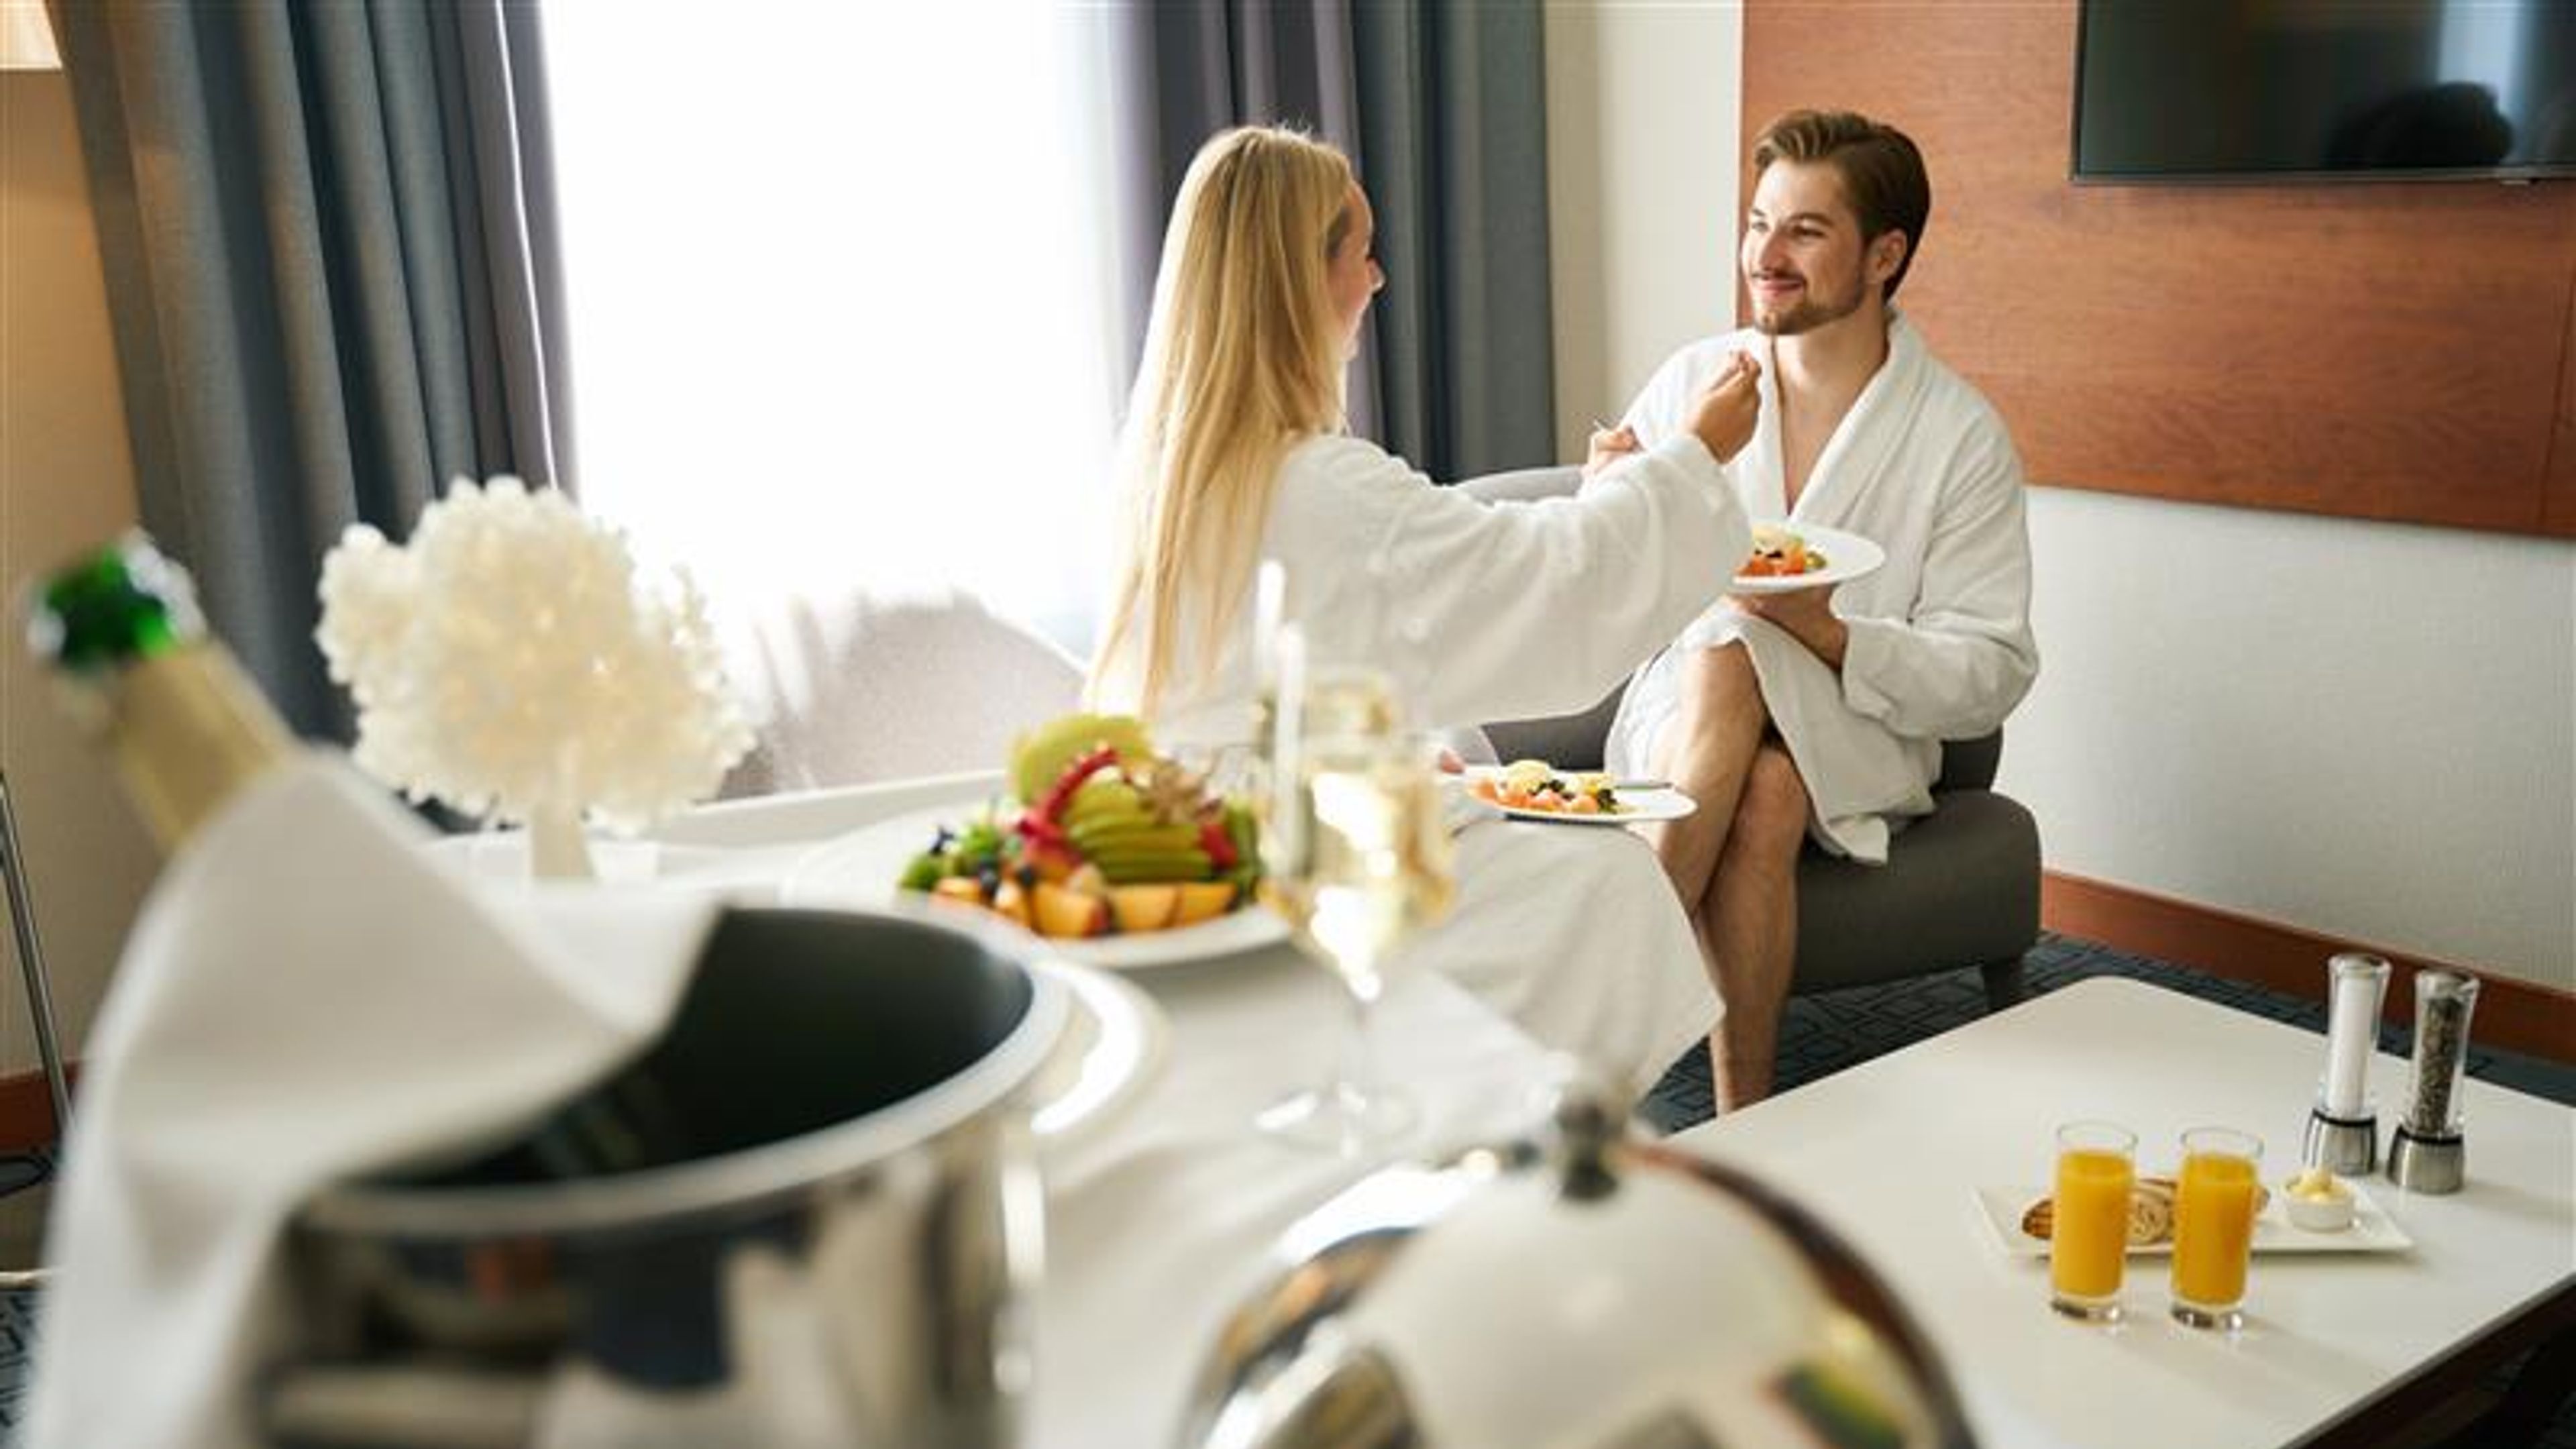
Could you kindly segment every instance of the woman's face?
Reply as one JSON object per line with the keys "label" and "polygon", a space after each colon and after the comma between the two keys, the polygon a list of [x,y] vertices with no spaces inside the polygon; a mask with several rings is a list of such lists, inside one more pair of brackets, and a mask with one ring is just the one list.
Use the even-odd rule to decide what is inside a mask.
{"label": "woman's face", "polygon": [[1345,208],[1349,223],[1328,259],[1327,282],[1336,317],[1341,326],[1344,359],[1356,356],[1360,329],[1373,294],[1383,287],[1385,279],[1374,255],[1374,225],[1372,208],[1359,185],[1351,184]]}

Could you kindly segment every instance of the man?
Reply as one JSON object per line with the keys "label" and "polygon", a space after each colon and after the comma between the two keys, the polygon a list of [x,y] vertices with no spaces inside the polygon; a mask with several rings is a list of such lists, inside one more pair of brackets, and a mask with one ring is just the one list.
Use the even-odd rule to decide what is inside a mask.
{"label": "man", "polygon": [[1977,391],[1935,359],[1892,301],[1922,238],[1930,190],[1918,149],[1898,130],[1854,114],[1800,111],[1765,127],[1751,152],[1756,183],[1739,254],[1755,325],[1681,350],[1652,377],[1615,430],[1594,434],[1587,471],[1677,433],[1693,397],[1741,351],[1763,361],[1756,436],[1727,470],[1751,517],[1843,529],[1880,543],[1888,559],[1875,573],[1834,587],[1722,599],[1633,681],[1610,732],[1609,768],[1670,778],[1700,809],[1657,830],[1656,850],[1697,928],[1725,1013],[1709,1044],[1719,1107],[1742,1107],[1768,1093],[1796,943],[1795,863],[1805,838],[1861,861],[1884,863],[1890,832],[1931,809],[1942,741],[1991,733],[2027,692],[2038,668],[2028,617],[2030,571],[2020,464],[2001,421]]}

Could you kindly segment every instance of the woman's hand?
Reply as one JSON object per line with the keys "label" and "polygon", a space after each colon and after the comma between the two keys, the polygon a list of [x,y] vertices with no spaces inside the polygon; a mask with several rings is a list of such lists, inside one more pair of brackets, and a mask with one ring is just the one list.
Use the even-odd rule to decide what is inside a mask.
{"label": "woman's hand", "polygon": [[1583,476],[1588,479],[1619,459],[1642,450],[1642,445],[1631,427],[1622,424],[1614,428],[1602,429],[1598,428],[1589,435],[1587,459],[1582,469]]}
{"label": "woman's hand", "polygon": [[1835,586],[1828,585],[1780,593],[1728,596],[1729,603],[1742,614],[1767,620],[1788,632],[1827,665],[1839,671],[1848,645],[1849,630],[1829,606]]}
{"label": "woman's hand", "polygon": [[1729,462],[1752,436],[1758,416],[1760,363],[1747,353],[1736,353],[1722,373],[1697,400],[1688,425],[1720,463]]}

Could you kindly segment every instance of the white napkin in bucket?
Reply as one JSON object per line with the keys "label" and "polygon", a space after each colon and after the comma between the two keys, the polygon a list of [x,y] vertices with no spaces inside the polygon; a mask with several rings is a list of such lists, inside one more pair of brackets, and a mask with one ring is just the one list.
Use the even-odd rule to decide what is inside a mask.
{"label": "white napkin in bucket", "polygon": [[249,1385],[285,1327],[274,1268],[283,1225],[319,1187],[440,1149],[499,1139],[645,1047],[674,1011],[715,911],[707,899],[573,886],[487,895],[422,849],[431,833],[337,756],[314,755],[262,780],[207,825],[163,874],[130,937],[109,998],[88,1039],[76,1112],[48,1230],[54,1276],[45,1291],[26,1449],[232,1449],[259,1443]]}

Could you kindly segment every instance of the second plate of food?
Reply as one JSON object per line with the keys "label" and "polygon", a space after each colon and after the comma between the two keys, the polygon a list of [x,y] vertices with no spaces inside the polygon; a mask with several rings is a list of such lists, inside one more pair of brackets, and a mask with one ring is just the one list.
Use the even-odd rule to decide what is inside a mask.
{"label": "second plate of food", "polygon": [[[1595,772],[1537,772],[1528,761],[1511,766],[1472,767],[1467,773],[1470,792],[1500,809],[1510,818],[1552,823],[1622,825],[1671,820],[1695,813],[1697,803],[1688,796],[1666,785],[1620,788],[1612,777]],[[1517,797],[1502,788],[1513,780],[1515,769],[1527,786]],[[1611,784],[1609,804],[1601,804],[1596,791],[1599,783]],[[1579,808],[1577,800],[1592,799],[1592,808]]]}
{"label": "second plate of food", "polygon": [[[2334,1231],[2309,1231],[2289,1221],[2278,1194],[2266,1189],[2256,1215],[2252,1249],[2259,1253],[2380,1253],[2406,1251],[2413,1241],[2391,1217],[2356,1184],[2347,1184],[2354,1200],[2355,1214],[2350,1226]],[[2007,1254],[2042,1258],[2049,1253],[2053,1214],[2042,1212],[2051,1203],[2046,1188],[1989,1186],[1974,1188],[1976,1206]],[[2131,1213],[2129,1253],[2133,1255],[2164,1255],[2172,1252],[2170,1199],[2162,1215]],[[2151,1188],[2161,1183],[2169,1193],[2172,1179],[2145,1178],[2140,1183]]]}

